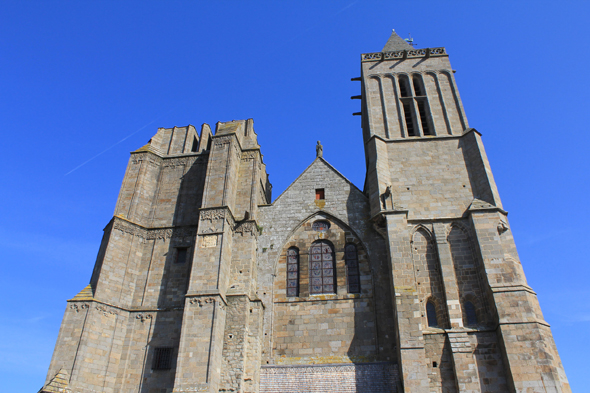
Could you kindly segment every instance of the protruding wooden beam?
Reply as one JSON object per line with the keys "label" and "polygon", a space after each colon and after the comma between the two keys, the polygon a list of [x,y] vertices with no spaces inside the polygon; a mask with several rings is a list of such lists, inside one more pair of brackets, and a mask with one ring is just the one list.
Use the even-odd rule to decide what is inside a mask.
{"label": "protruding wooden beam", "polygon": [[351,81],[361,81],[361,77],[354,77],[356,78],[351,78]]}
{"label": "protruding wooden beam", "polygon": [[351,115],[356,116],[361,116],[362,114],[362,112],[355,112]]}
{"label": "protruding wooden beam", "polygon": [[351,96],[351,99],[362,99],[362,95],[354,95],[356,96]]}

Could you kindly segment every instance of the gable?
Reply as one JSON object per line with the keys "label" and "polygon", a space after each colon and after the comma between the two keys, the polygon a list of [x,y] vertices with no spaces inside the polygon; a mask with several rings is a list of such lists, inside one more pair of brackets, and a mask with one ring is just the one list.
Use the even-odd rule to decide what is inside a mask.
{"label": "gable", "polygon": [[[336,218],[349,227],[362,238],[368,230],[370,209],[368,198],[353,184],[322,158],[316,158],[308,168],[270,205],[259,207],[260,223],[264,229],[260,241],[269,245],[273,244],[277,246],[283,243],[291,232],[304,221],[313,215],[322,212]],[[319,188],[324,190],[324,200],[316,200],[316,192]]]}

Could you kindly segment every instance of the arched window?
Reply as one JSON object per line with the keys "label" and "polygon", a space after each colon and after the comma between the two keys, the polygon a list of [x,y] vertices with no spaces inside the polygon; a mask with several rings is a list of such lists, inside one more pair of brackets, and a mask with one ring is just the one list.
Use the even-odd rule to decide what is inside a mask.
{"label": "arched window", "polygon": [[414,75],[412,79],[413,79],[413,83],[415,96],[423,96],[425,95],[422,87],[422,83],[421,79],[418,75]]}
{"label": "arched window", "polygon": [[411,97],[411,96],[408,84],[407,85],[407,80],[405,77],[401,76],[398,80],[399,84],[400,92],[401,97]]}
{"label": "arched window", "polygon": [[403,76],[398,77],[399,95],[403,110],[403,114],[407,132],[407,136],[435,135],[430,117],[430,111],[425,86],[421,75],[415,74],[410,78]]}
{"label": "arched window", "polygon": [[335,281],[334,254],[331,245],[324,241],[320,241],[313,244],[310,253],[310,294],[336,293]]}
{"label": "arched window", "polygon": [[358,260],[357,250],[355,244],[347,244],[345,248],[345,256],[347,271],[347,277],[348,293],[360,293],[360,278]]}
{"label": "arched window", "polygon": [[428,325],[430,327],[438,327],[437,317],[436,312],[436,308],[433,302],[432,301],[428,301],[426,305],[426,309]]}
{"label": "arched window", "polygon": [[477,316],[475,307],[472,302],[468,301],[464,301],[464,311],[466,319],[466,325],[468,326],[472,326],[477,325]]}
{"label": "arched window", "polygon": [[295,247],[290,247],[287,252],[287,297],[294,297],[299,296],[299,250]]}

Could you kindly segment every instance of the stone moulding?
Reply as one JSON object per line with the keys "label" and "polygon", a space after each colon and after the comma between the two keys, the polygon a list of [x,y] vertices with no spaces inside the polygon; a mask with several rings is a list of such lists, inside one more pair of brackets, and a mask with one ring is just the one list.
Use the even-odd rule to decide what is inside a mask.
{"label": "stone moulding", "polygon": [[[90,309],[91,304],[95,304],[96,309],[102,312],[107,312],[107,314],[118,315],[120,311],[134,314],[139,313],[137,317],[139,319],[148,319],[153,318],[154,313],[160,312],[179,311],[184,309],[184,307],[161,308],[155,309],[131,309],[118,306],[100,301],[93,299],[95,300],[81,302],[73,300],[68,300],[69,308],[77,312]],[[143,317],[139,316],[143,314]]]}
{"label": "stone moulding", "polygon": [[244,161],[248,161],[253,160],[259,156],[259,151],[257,150],[252,150],[248,151],[244,151],[241,156],[241,160]]}
{"label": "stone moulding", "polygon": [[117,310],[112,307],[103,305],[98,305],[94,308],[100,312],[101,312],[106,316],[113,315],[117,315],[119,314]]}
{"label": "stone moulding", "polygon": [[74,303],[70,305],[70,309],[74,310],[77,314],[80,310],[88,309],[89,307],[89,305],[85,303],[79,305]]}
{"label": "stone moulding", "polygon": [[235,219],[234,219],[233,215],[229,209],[225,207],[220,207],[222,208],[217,208],[201,209],[200,214],[200,219],[205,220],[212,221],[225,219],[230,228],[234,229],[236,225]]}
{"label": "stone moulding", "polygon": [[200,157],[196,157],[192,156],[194,157],[181,157],[165,159],[163,162],[162,167],[166,168],[170,167],[171,168],[175,168],[181,166],[188,167],[192,166],[195,162],[200,163],[203,161],[197,159]]}
{"label": "stone moulding", "polygon": [[144,161],[151,165],[156,166],[160,166],[163,160],[160,156],[150,151],[135,153],[131,155],[131,159],[130,162],[135,165],[142,164]]}
{"label": "stone moulding", "polygon": [[214,146],[222,148],[223,147],[226,145],[230,144],[234,136],[228,135],[227,136],[223,136],[217,137],[213,139],[214,143]]}
{"label": "stone moulding", "polygon": [[259,232],[258,227],[255,221],[247,221],[239,223],[238,224],[235,228],[235,233],[238,233],[242,235],[248,234],[257,237]]}
{"label": "stone moulding", "polygon": [[136,319],[140,320],[142,323],[147,320],[150,320],[154,317],[153,316],[152,314],[145,314],[139,313],[141,314],[136,315]]}
{"label": "stone moulding", "polygon": [[190,296],[188,302],[189,304],[195,306],[202,307],[207,304],[212,304],[214,307],[216,303],[221,310],[225,309],[227,303],[225,299],[221,296],[215,297],[209,296],[205,297],[197,296]]}
{"label": "stone moulding", "polygon": [[440,47],[438,48],[430,48],[411,50],[407,50],[388,52],[381,52],[362,54],[361,58],[361,62],[378,61],[399,59],[414,58],[433,57],[448,56],[444,47]]}
{"label": "stone moulding", "polygon": [[160,239],[165,240],[173,238],[180,238],[184,239],[188,238],[192,239],[196,236],[197,227],[195,226],[174,228],[157,228],[151,229],[142,227],[138,225],[122,219],[118,217],[114,217],[113,229],[125,233],[135,236],[145,240],[155,240]]}

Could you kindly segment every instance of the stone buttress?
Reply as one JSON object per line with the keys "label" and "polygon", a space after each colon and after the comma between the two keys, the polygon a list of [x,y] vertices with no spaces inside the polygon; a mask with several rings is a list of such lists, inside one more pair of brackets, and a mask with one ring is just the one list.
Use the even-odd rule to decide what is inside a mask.
{"label": "stone buttress", "polygon": [[259,357],[263,305],[255,296],[256,272],[254,268],[257,236],[257,206],[270,200],[270,186],[251,120],[219,123],[214,136],[207,124],[202,126],[200,137],[193,126],[160,129],[147,145],[132,153],[123,182],[113,218],[106,227],[90,284],[68,303],[43,391],[54,392],[57,386],[72,392],[225,391],[256,391],[259,372],[250,359]]}

